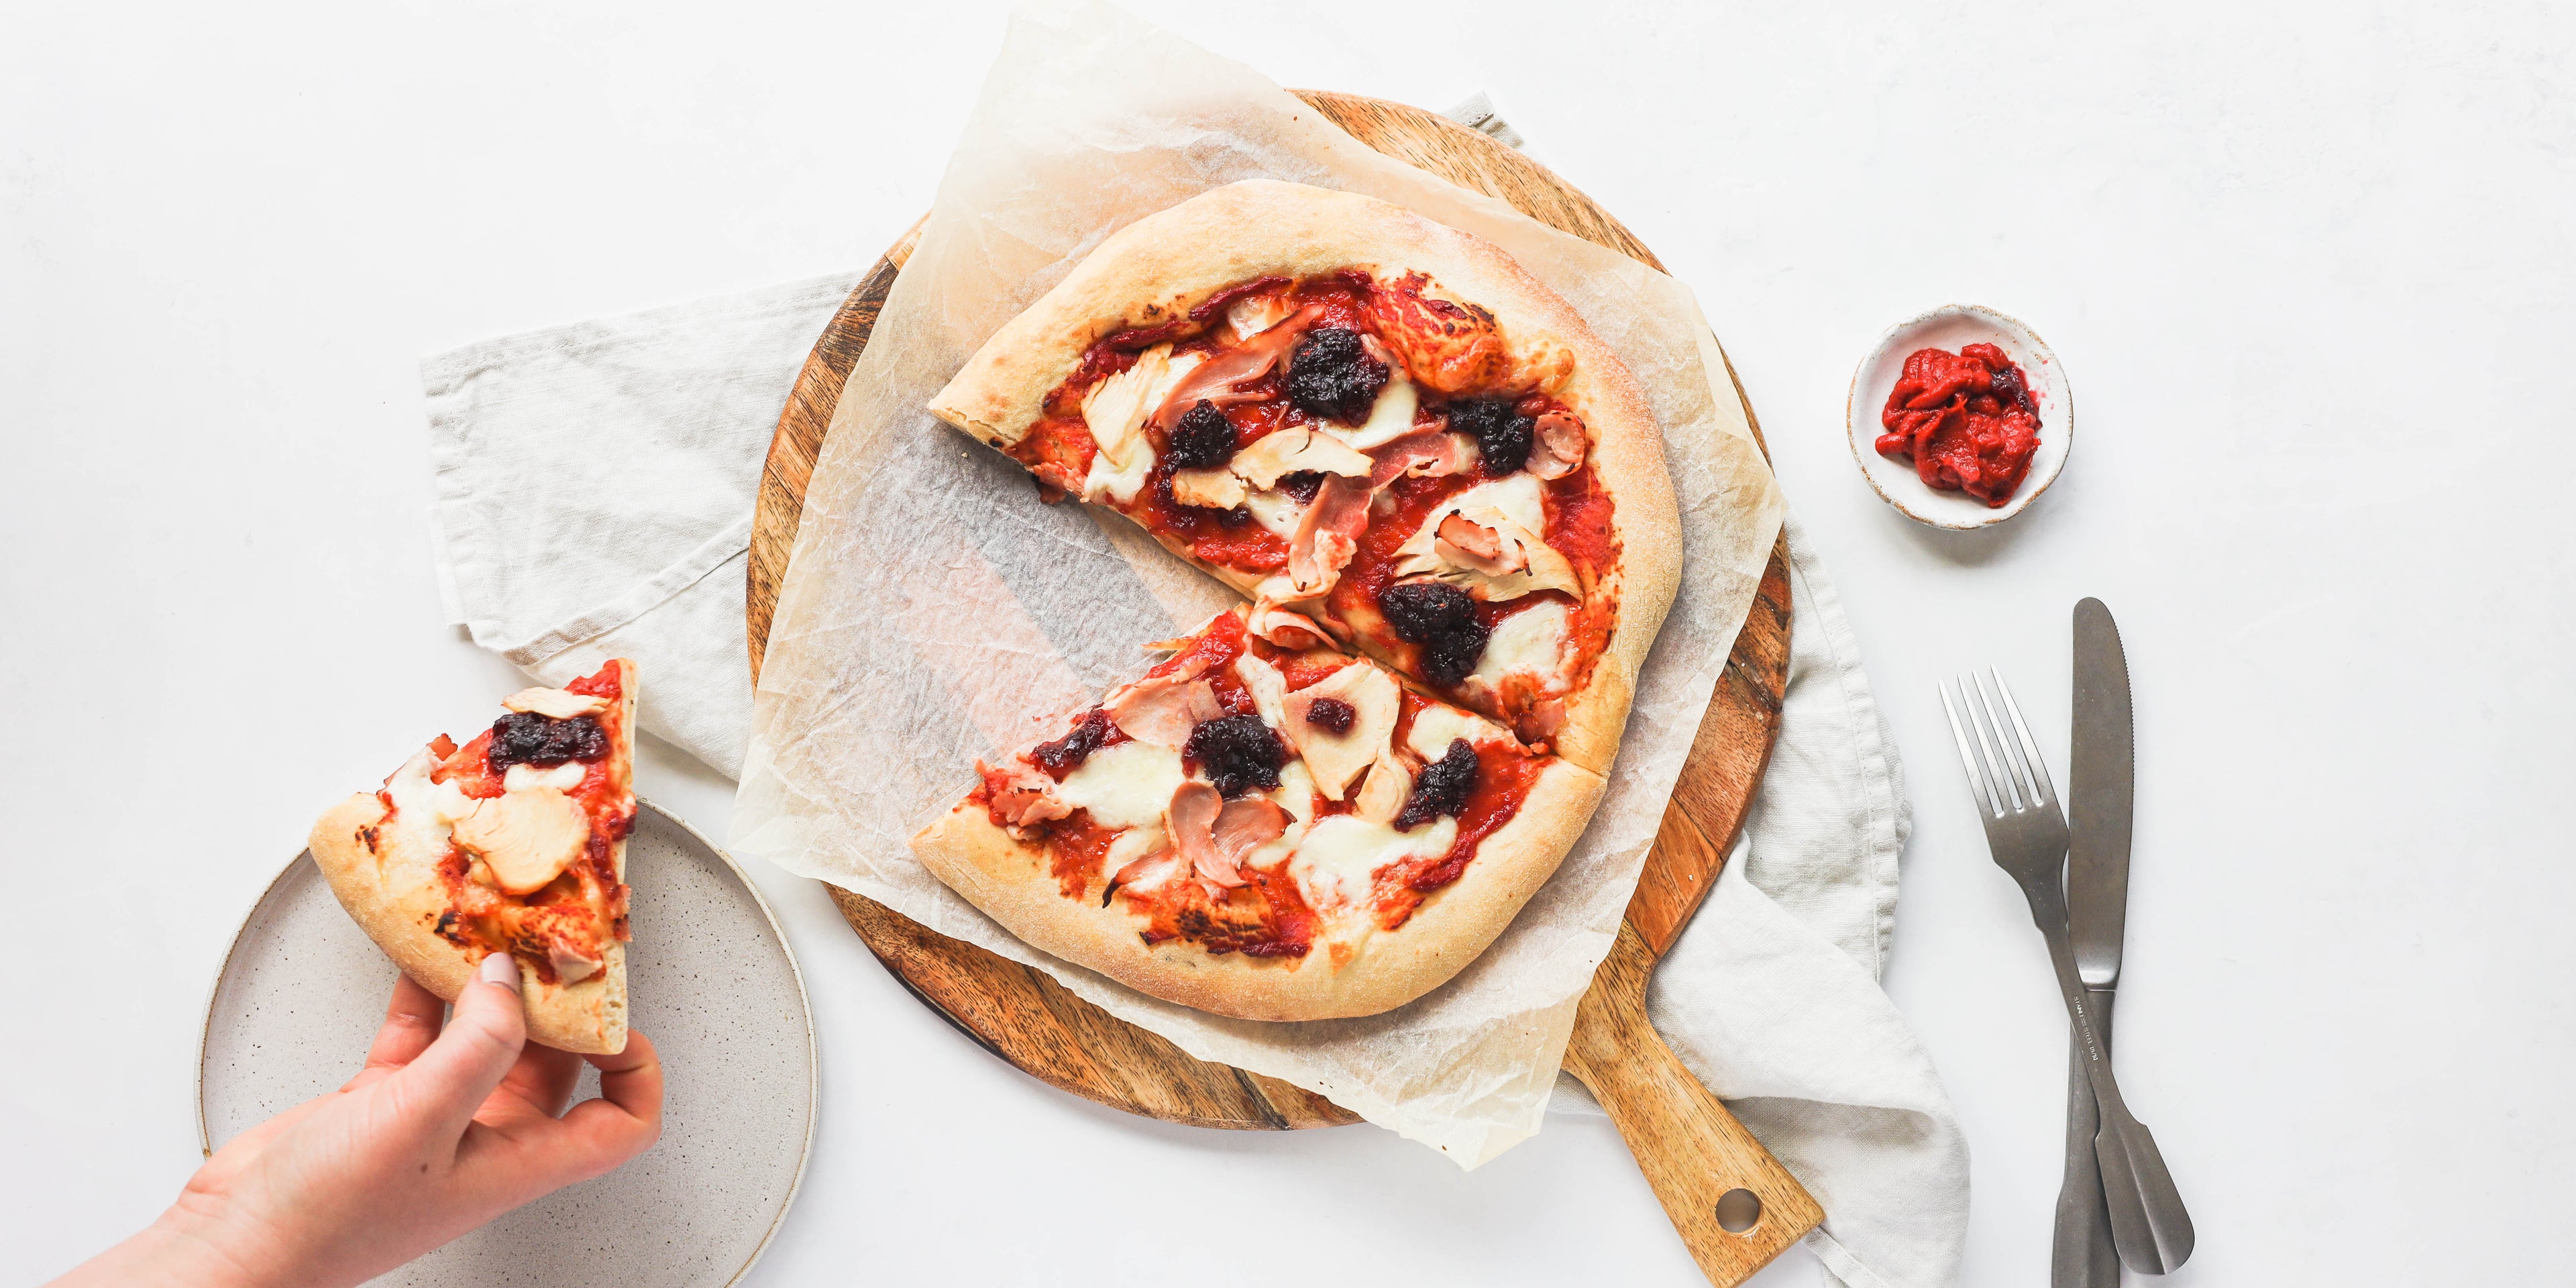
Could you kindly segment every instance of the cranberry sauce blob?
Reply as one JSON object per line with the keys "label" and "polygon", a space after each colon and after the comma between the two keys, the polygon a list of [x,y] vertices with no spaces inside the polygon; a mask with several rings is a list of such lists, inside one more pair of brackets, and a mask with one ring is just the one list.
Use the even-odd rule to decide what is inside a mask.
{"label": "cranberry sauce blob", "polygon": [[1935,348],[1921,348],[1907,357],[1880,419],[1885,432],[1874,443],[1880,455],[1912,464],[1922,482],[1935,490],[1960,491],[1994,508],[2005,506],[2027,475],[2042,426],[2024,374],[1997,345],[1971,343],[1955,354]]}

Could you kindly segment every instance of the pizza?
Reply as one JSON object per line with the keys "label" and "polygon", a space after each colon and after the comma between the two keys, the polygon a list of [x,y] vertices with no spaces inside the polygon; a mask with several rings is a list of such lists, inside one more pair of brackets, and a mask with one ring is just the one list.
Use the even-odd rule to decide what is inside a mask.
{"label": "pizza", "polygon": [[507,951],[519,960],[530,1039],[572,1052],[615,1053],[624,1049],[628,1027],[624,945],[629,937],[625,850],[636,807],[631,782],[635,666],[620,658],[562,688],[529,688],[504,699],[505,714],[461,747],[443,733],[409,758],[376,792],[353,795],[324,814],[309,834],[310,851],[346,911],[407,975],[453,1002],[487,955]]}
{"label": "pizza", "polygon": [[1189,635],[1149,646],[1172,655],[995,765],[976,761],[980,784],[912,843],[930,871],[1028,943],[1154,996],[1241,1019],[1298,1020],[1377,1014],[1448,981],[1499,934],[1562,860],[1604,791],[1603,778],[1523,741],[1487,717],[1428,695],[1376,661],[1333,649],[1316,636],[1283,645],[1254,631],[1248,607],[1223,612]]}
{"label": "pizza", "polygon": [[1026,465],[1047,500],[1075,497],[1115,511],[1252,600],[1254,633],[1305,632],[1358,652],[1572,764],[1602,775],[1614,760],[1640,666],[1676,591],[1682,539],[1660,431],[1633,376],[1562,299],[1492,244],[1371,197],[1258,179],[1218,188],[1124,227],[991,338],[931,402],[934,414]]}

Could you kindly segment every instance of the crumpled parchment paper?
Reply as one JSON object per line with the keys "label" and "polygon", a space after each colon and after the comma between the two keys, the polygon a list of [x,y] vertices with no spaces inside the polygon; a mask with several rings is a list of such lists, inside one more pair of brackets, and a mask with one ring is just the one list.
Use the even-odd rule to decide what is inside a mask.
{"label": "crumpled parchment paper", "polygon": [[[1537,224],[1504,205],[1369,150],[1261,75],[1102,4],[1049,2],[1016,14],[910,258],[846,387],[813,482],[771,632],[730,848],[867,895],[935,930],[1045,969],[1080,996],[1192,1053],[1297,1084],[1473,1167],[1537,1131],[1580,997],[1604,955],[1777,532],[1782,502],[1735,399],[1723,390],[1708,327],[1686,287],[1619,254]],[[1236,598],[1110,512],[1040,504],[1021,466],[935,421],[922,407],[988,335],[1045,291],[1112,230],[1207,189],[1254,176],[1364,192],[1497,242],[1576,306],[1638,376],[1664,429],[1685,532],[1684,583],[1646,667],[1605,803],[1561,868],[1492,947],[1448,985],[1397,1011],[1362,1019],[1285,1024],[1233,1020],[1158,1001],[1026,946],[931,877],[906,842],[972,786],[971,760],[997,757],[1139,671],[1152,659],[1140,646],[1191,627]]]}

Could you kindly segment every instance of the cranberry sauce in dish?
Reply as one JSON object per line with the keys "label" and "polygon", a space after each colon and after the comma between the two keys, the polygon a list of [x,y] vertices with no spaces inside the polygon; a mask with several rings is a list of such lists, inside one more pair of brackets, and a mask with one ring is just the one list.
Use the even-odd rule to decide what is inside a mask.
{"label": "cranberry sauce in dish", "polygon": [[1998,346],[1982,343],[1965,345],[1955,354],[1934,347],[1911,352],[1880,416],[1885,432],[1875,443],[1879,454],[1913,464],[1923,483],[1935,489],[1961,491],[1993,507],[2005,506],[2025,477],[2039,444],[2041,422],[2023,371]]}

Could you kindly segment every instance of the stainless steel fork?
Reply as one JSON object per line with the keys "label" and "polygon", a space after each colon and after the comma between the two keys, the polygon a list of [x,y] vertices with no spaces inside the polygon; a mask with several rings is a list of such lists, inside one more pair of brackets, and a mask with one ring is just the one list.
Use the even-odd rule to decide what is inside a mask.
{"label": "stainless steel fork", "polygon": [[[2185,1262],[2193,1249],[2192,1223],[2148,1129],[2127,1110],[2094,1023],[2072,950],[2062,875],[2069,842],[2069,828],[2037,748],[1999,672],[1992,672],[1993,697],[1978,676],[1960,678],[1956,703],[1949,685],[1940,691],[1995,862],[2020,885],[2047,945],[2072,1021],[2082,1041],[2088,1076],[2100,1109],[2095,1146],[2116,1246],[2123,1263],[2139,1273],[2160,1274]],[[1998,707],[2011,720],[2009,732],[1997,714]]]}

